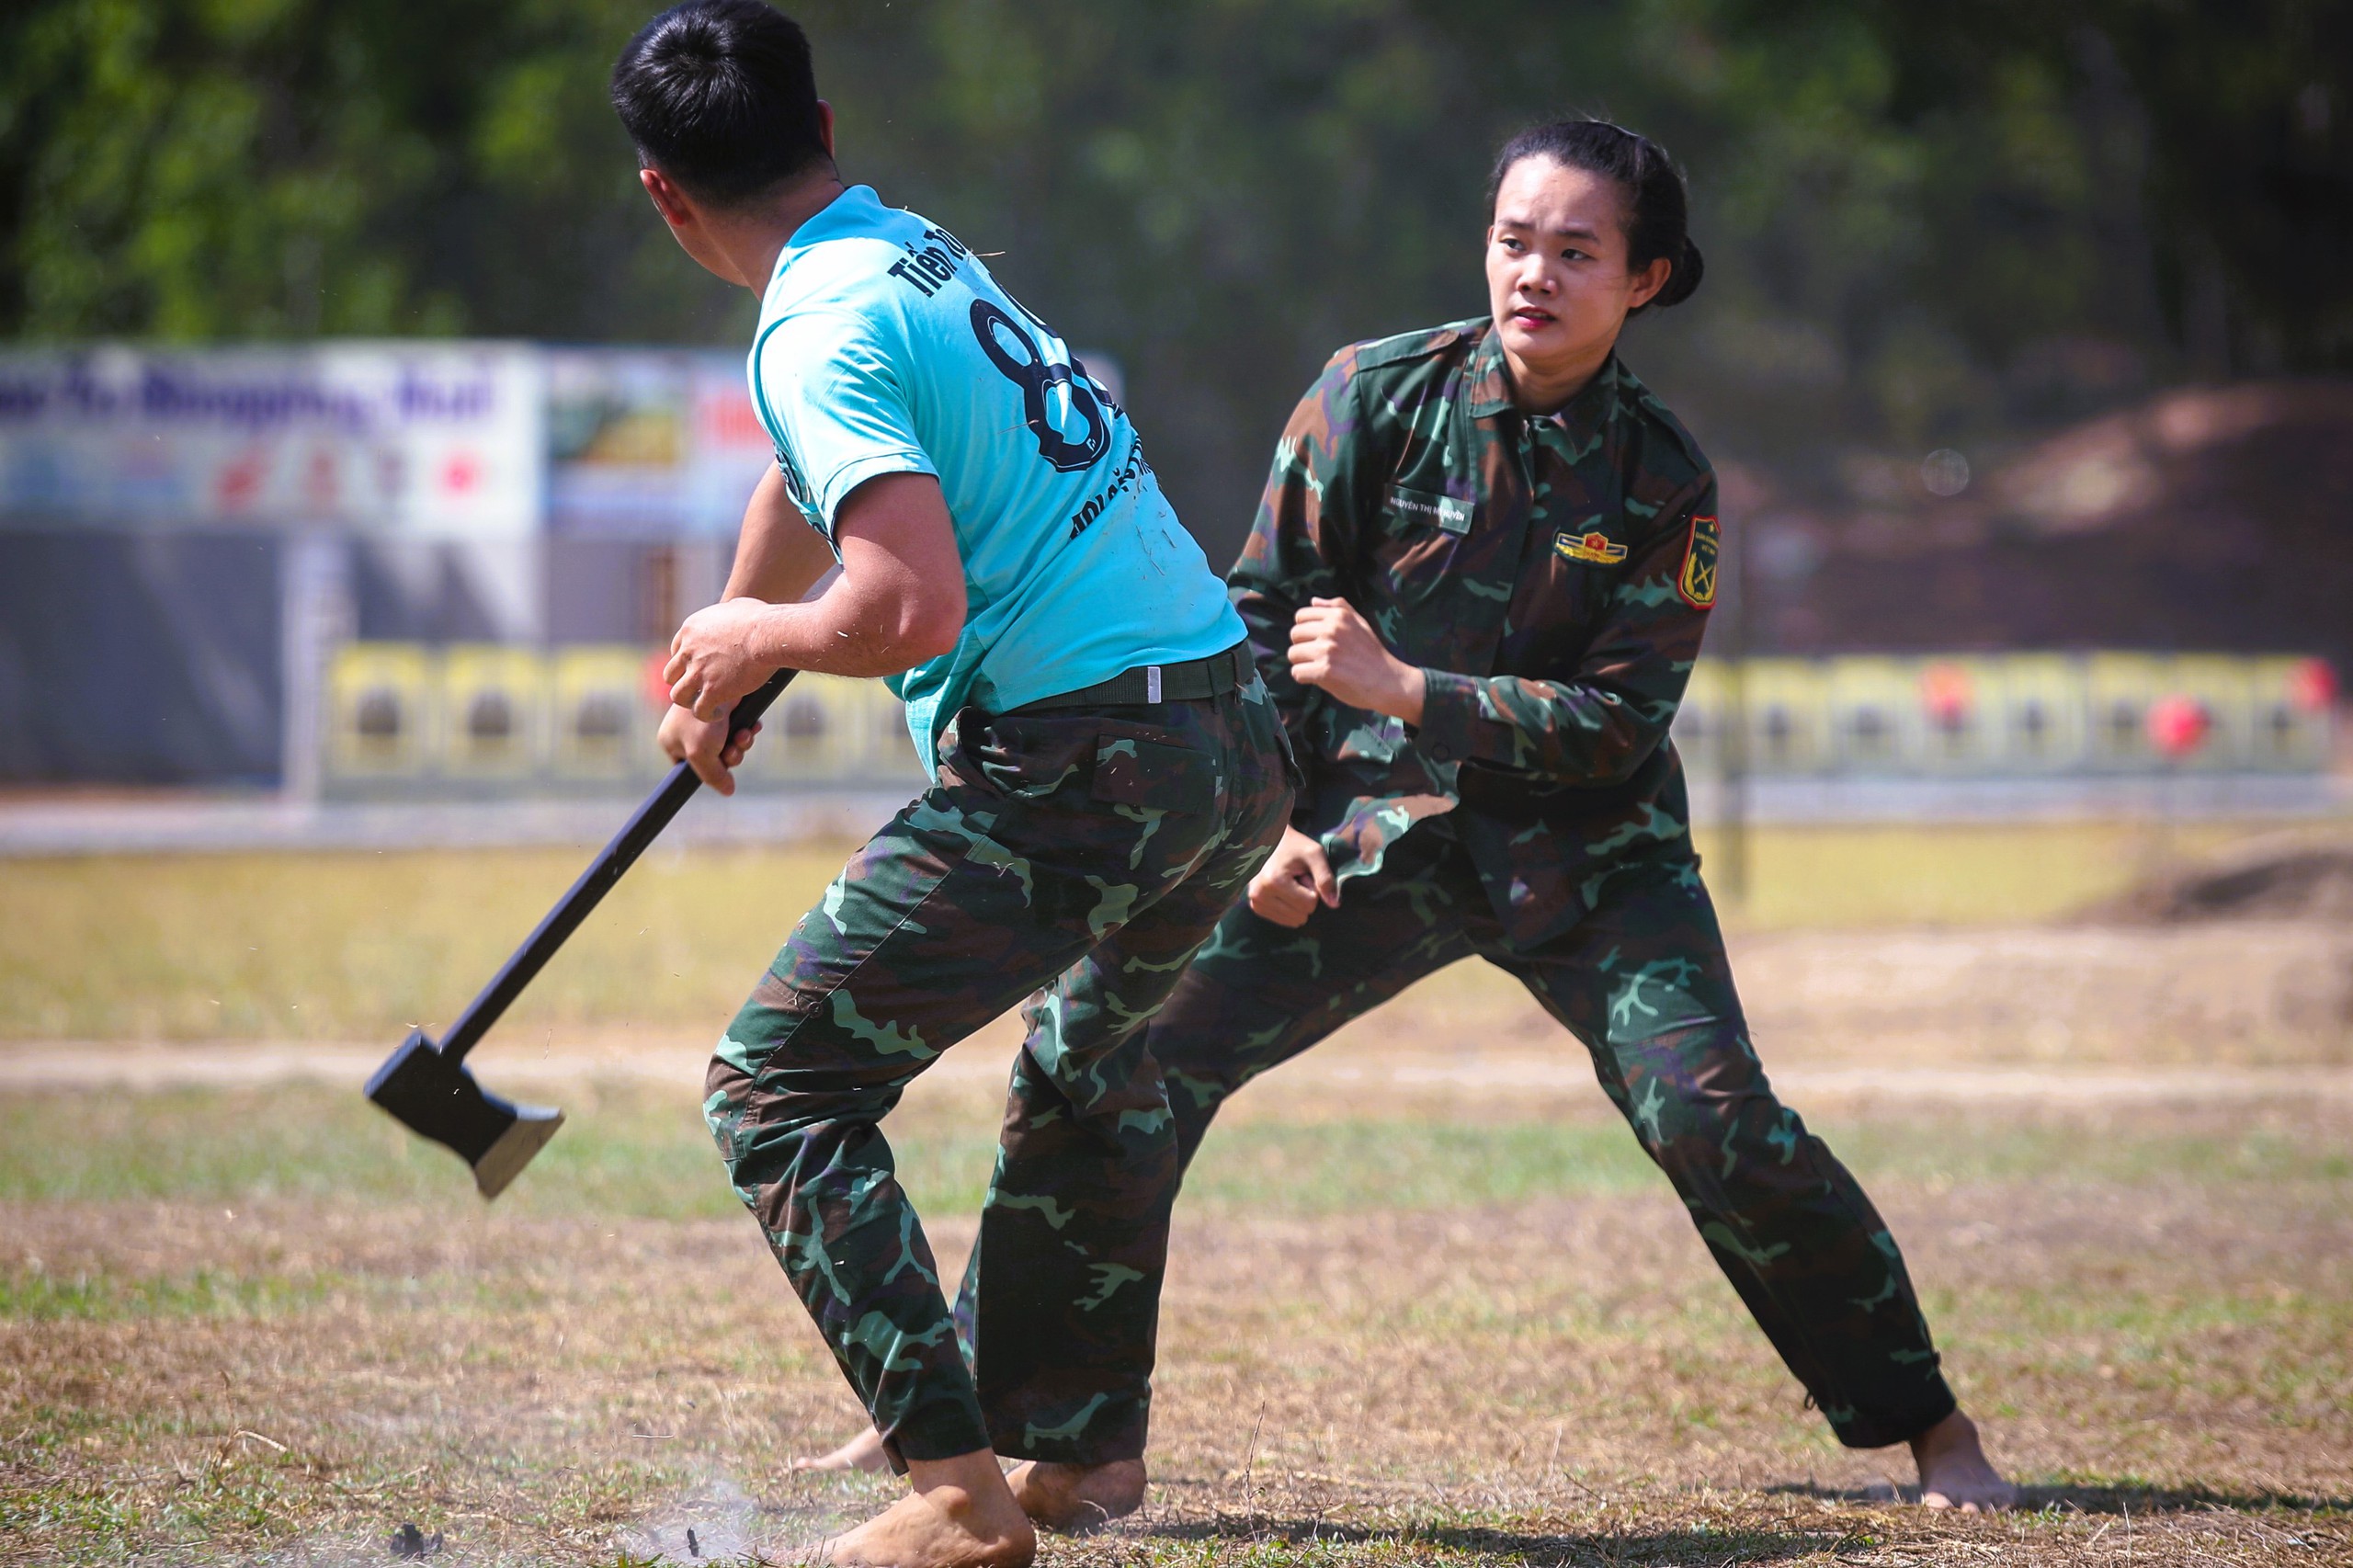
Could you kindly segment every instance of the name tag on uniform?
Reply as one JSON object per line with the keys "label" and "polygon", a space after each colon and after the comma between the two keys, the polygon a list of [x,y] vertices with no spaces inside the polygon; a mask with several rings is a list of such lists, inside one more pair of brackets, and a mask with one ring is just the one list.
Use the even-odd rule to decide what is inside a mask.
{"label": "name tag on uniform", "polygon": [[1603,532],[1562,530],[1556,534],[1553,543],[1556,553],[1569,560],[1605,565],[1621,564],[1628,556],[1628,546],[1610,540]]}
{"label": "name tag on uniform", "polygon": [[1389,490],[1389,506],[1394,511],[1407,517],[1432,523],[1446,532],[1458,535],[1466,534],[1471,528],[1474,507],[1472,502],[1443,494],[1418,491],[1393,485]]}

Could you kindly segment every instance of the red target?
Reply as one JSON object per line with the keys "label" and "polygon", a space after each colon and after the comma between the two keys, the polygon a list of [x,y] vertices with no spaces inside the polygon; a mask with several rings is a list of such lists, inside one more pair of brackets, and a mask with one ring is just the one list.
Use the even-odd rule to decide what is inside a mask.
{"label": "red target", "polygon": [[2213,718],[2205,704],[2195,697],[2174,693],[2158,699],[2148,710],[2147,731],[2152,744],[2166,759],[2179,761],[2196,754],[2211,737]]}

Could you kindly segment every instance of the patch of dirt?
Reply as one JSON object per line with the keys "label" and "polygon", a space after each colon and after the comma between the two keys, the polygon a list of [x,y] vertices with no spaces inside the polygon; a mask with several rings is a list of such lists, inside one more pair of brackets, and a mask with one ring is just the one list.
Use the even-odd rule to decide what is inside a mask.
{"label": "patch of dirt", "polygon": [[1741,514],[1765,517],[1768,555],[1804,563],[1801,570],[1755,575],[1754,633],[1760,652],[1807,653],[2106,647],[2316,653],[2353,669],[2353,532],[2345,528],[2341,497],[2353,488],[2353,381],[2333,379],[2180,389],[2051,437],[1951,497],[1931,495],[1909,464],[1836,496],[1752,489]]}
{"label": "patch of dirt", "polygon": [[[1948,1072],[1979,1069],[2133,1073],[2154,1084],[2173,1072],[2353,1065],[2353,923],[2221,922],[2193,926],[2028,926],[1948,930],[1735,932],[1731,952],[1754,1042],[1778,1080],[1796,1071]],[[1367,1048],[1474,1061],[1496,1055],[1541,1054],[1580,1071],[1584,1052],[1512,980],[1473,960],[1438,975],[1342,1031],[1302,1064]]]}
{"label": "patch of dirt", "polygon": [[2237,920],[2324,922],[2353,928],[2353,840],[2320,840],[2302,835],[2258,840],[2202,863],[2154,877],[2094,913],[2092,918],[2129,924],[2175,925]]}
{"label": "patch of dirt", "polygon": [[2171,926],[2025,926],[1967,931],[1761,936],[1735,945],[1734,957],[1756,1041],[1768,1064],[1918,1066],[2028,1064],[2055,1068],[2353,1064],[2353,925],[2304,922],[2232,922]]}

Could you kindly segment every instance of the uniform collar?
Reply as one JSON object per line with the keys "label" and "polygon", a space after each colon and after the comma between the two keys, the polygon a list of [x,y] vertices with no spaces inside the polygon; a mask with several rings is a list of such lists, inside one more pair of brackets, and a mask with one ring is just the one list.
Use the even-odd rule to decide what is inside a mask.
{"label": "uniform collar", "polygon": [[807,216],[787,239],[778,259],[777,271],[780,272],[794,257],[817,244],[847,235],[873,233],[891,214],[870,185],[847,186],[823,207]]}
{"label": "uniform collar", "polygon": [[1530,420],[1539,428],[1549,423],[1568,438],[1573,449],[1582,449],[1586,442],[1598,436],[1619,407],[1622,378],[1621,368],[1613,351],[1586,387],[1557,413]]}
{"label": "uniform collar", "polygon": [[1514,408],[1499,334],[1490,319],[1466,368],[1466,393],[1472,418],[1490,418]]}
{"label": "uniform collar", "polygon": [[[1472,418],[1491,418],[1515,408],[1499,335],[1490,321],[1466,369],[1466,393]],[[1621,371],[1614,350],[1589,383],[1555,415],[1530,416],[1530,425],[1554,424],[1571,437],[1587,435],[1601,428],[1617,403]]]}

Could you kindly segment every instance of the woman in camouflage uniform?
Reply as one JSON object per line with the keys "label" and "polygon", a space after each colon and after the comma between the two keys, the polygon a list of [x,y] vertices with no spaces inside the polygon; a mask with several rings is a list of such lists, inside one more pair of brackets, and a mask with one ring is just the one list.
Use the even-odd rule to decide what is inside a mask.
{"label": "woman in camouflage uniform", "polygon": [[1751,1044],[1690,835],[1684,776],[1668,734],[1714,598],[1718,528],[1714,476],[1695,440],[1615,356],[1626,318],[1688,299],[1701,278],[1680,176],[1660,147],[1608,123],[1566,120],[1524,131],[1499,156],[1485,256],[1492,316],[1348,347],[1334,357],[1285,429],[1253,534],[1228,581],[1308,779],[1282,842],[1150,1027],[1188,1161],[1228,1095],[1436,970],[1474,953],[1513,974],[1590,1052],[1602,1085],[1684,1200],[1706,1246],[1844,1444],[1911,1444],[1930,1505],[1991,1509],[2014,1500],[1949,1389],[1895,1243],[1853,1177],[1773,1094]]}
{"label": "woman in camouflage uniform", "polygon": [[1715,1259],[1845,1444],[1912,1444],[1929,1502],[1997,1507],[2013,1499],[1949,1390],[1895,1244],[1853,1177],[1773,1095],[1751,1045],[1691,839],[1683,773],[1667,734],[1714,599],[1718,530],[1714,476],[1692,437],[1614,354],[1626,317],[1688,299],[1701,278],[1679,175],[1656,144],[1611,125],[1572,120],[1523,132],[1499,157],[1486,262],[1493,318],[1354,346],[1335,357],[1286,429],[1254,534],[1229,581],[1310,778],[1285,840],[1152,1027],[1188,1154],[1227,1094],[1439,967],[1475,953],[1512,973],[1589,1050],[1603,1086],[1675,1186]]}

